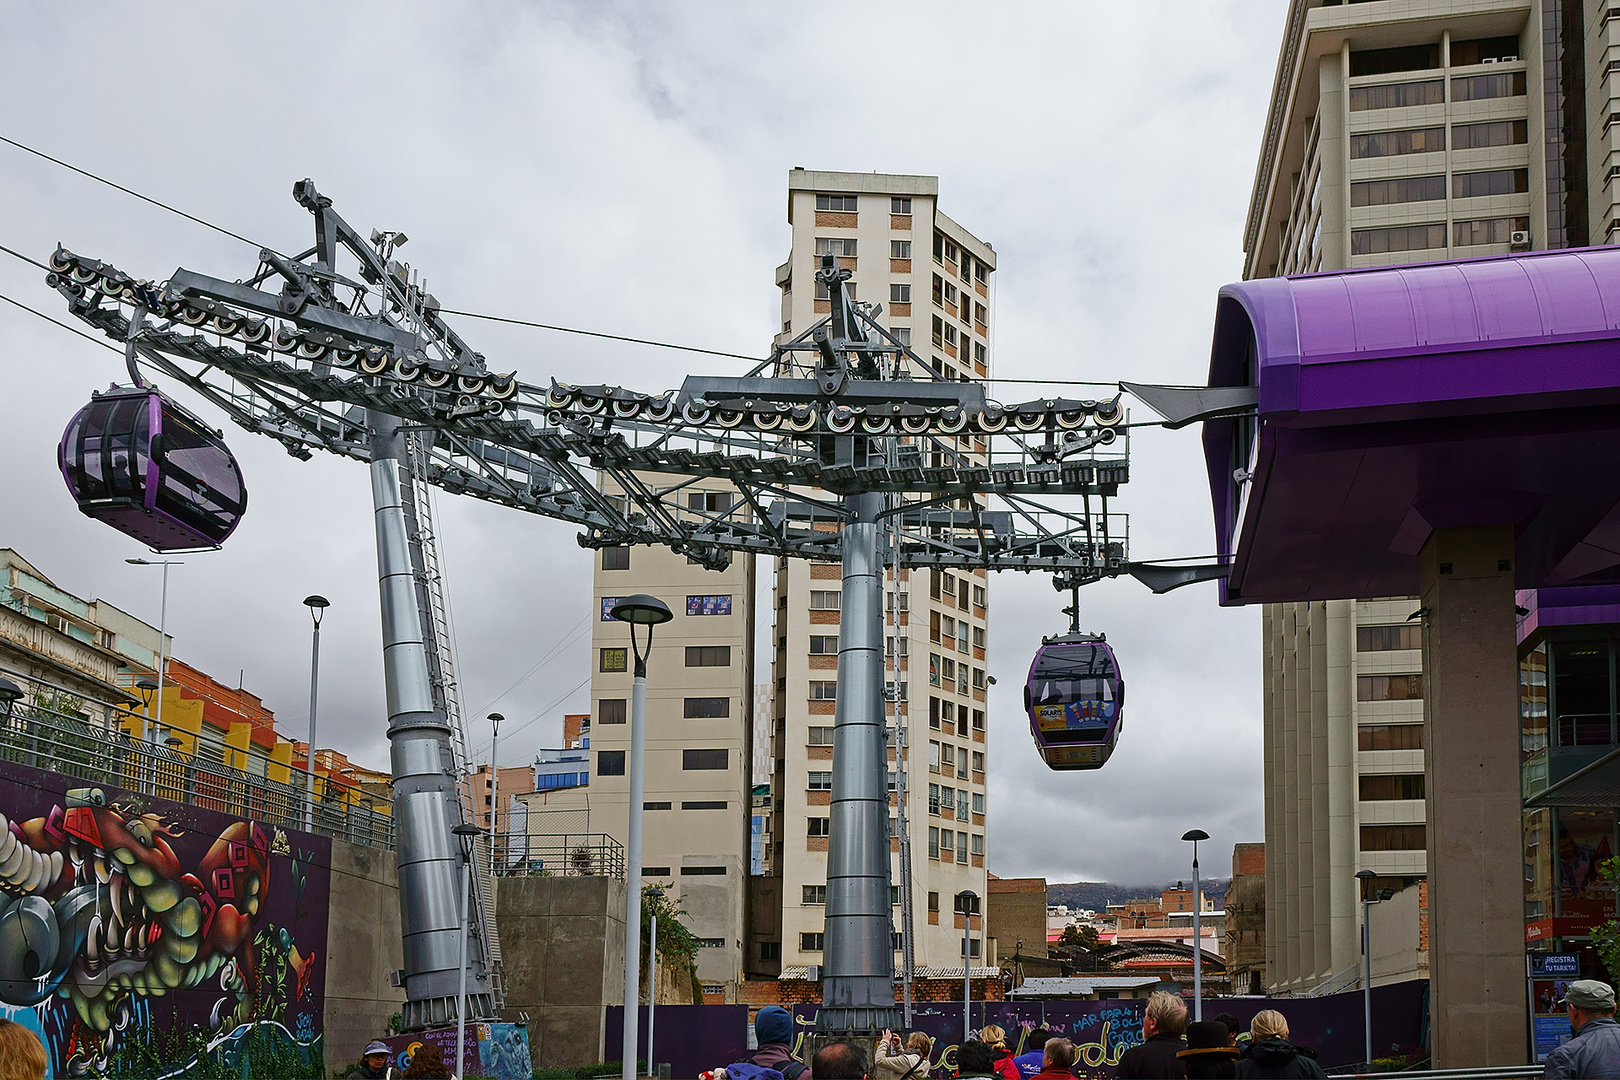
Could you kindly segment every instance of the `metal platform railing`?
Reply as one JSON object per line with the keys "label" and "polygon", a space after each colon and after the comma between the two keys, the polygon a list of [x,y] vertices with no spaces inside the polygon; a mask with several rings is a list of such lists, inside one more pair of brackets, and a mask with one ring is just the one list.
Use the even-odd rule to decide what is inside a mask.
{"label": "metal platform railing", "polygon": [[1425,1080],[1538,1080],[1546,1073],[1543,1065],[1519,1065],[1458,1069],[1411,1069],[1395,1072],[1366,1072],[1356,1071],[1365,1066],[1349,1066],[1326,1070],[1331,1076],[1367,1080],[1408,1080],[1413,1077]]}
{"label": "metal platform railing", "polygon": [[558,876],[591,876],[624,878],[626,858],[623,845],[609,834],[601,833],[527,834],[523,833],[503,833],[494,835],[497,875],[502,877],[547,875]]}
{"label": "metal platform railing", "polygon": [[[18,763],[89,784],[102,784],[244,818],[303,830],[308,795],[302,784],[284,783],[210,759],[206,754],[179,752],[178,748],[147,743],[120,730],[119,724],[143,719],[124,705],[88,697],[53,683],[0,666],[0,675],[18,684],[25,695],[9,707],[0,702],[0,760]],[[357,793],[317,776],[313,832],[355,844],[391,848],[394,840],[390,801],[384,797]],[[195,744],[222,757],[243,751],[203,739]]]}

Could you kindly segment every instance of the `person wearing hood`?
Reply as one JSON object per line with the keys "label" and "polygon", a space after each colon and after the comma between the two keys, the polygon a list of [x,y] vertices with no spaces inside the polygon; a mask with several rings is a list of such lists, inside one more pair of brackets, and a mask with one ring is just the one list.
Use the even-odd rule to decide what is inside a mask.
{"label": "person wearing hood", "polygon": [[1289,1040],[1289,1027],[1282,1013],[1269,1009],[1258,1012],[1251,1023],[1251,1041],[1237,1061],[1235,1072],[1238,1078],[1325,1078],[1327,1074],[1317,1062],[1315,1052],[1307,1048],[1294,1045]]}
{"label": "person wearing hood", "polygon": [[807,1072],[805,1064],[792,1056],[791,1049],[794,1031],[793,1015],[783,1007],[772,1005],[759,1009],[754,1018],[755,1033],[758,1048],[748,1059],[753,1065],[780,1071],[786,1080],[796,1080]]}

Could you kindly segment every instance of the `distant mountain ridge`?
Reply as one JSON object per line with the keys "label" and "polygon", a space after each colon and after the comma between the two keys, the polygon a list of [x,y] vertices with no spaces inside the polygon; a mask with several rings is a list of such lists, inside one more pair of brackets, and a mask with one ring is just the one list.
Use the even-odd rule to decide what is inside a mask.
{"label": "distant mountain ridge", "polygon": [[[1065,905],[1072,909],[1092,909],[1100,912],[1110,903],[1119,903],[1130,899],[1159,896],[1163,890],[1176,887],[1176,881],[1152,885],[1130,885],[1100,882],[1049,883],[1047,892],[1048,906]],[[1227,879],[1204,879],[1200,884],[1206,897],[1213,901],[1217,910],[1222,908],[1226,889],[1229,883]],[[1191,879],[1181,882],[1182,886],[1190,889]]]}

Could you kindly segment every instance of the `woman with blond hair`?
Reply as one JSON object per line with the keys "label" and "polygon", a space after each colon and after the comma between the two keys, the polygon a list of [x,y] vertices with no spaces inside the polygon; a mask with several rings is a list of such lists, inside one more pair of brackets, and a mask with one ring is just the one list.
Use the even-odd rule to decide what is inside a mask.
{"label": "woman with blond hair", "polygon": [[1020,1080],[1021,1074],[1006,1043],[1006,1032],[1000,1025],[990,1024],[980,1030],[980,1039],[991,1048],[993,1056],[993,1072],[1004,1080]]}
{"label": "woman with blond hair", "polygon": [[1315,1051],[1295,1045],[1289,1041],[1289,1027],[1285,1018],[1279,1011],[1267,1009],[1256,1014],[1251,1024],[1251,1040],[1236,1064],[1235,1074],[1239,1078],[1325,1078],[1327,1075],[1317,1062]]}
{"label": "woman with blond hair", "polygon": [[879,1043],[873,1062],[872,1074],[875,1080],[924,1080],[929,1074],[928,1061],[932,1046],[932,1038],[920,1031],[913,1031],[907,1038],[903,1049],[899,1035],[885,1029]]}

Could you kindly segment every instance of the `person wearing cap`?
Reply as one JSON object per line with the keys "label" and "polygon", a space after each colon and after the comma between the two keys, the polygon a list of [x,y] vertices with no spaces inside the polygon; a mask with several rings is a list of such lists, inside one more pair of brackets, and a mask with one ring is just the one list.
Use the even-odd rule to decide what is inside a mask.
{"label": "person wearing cap", "polygon": [[357,1075],[365,1080],[391,1080],[396,1074],[391,1062],[392,1050],[380,1040],[374,1040],[362,1051],[362,1060]]}
{"label": "person wearing cap", "polygon": [[1570,984],[1561,1002],[1570,1018],[1572,1037],[1550,1052],[1545,1064],[1545,1078],[1620,1077],[1620,1025],[1615,1021],[1616,1001],[1613,986],[1597,980],[1580,980]]}
{"label": "person wearing cap", "polygon": [[1220,1020],[1191,1022],[1185,1033],[1187,1048],[1177,1052],[1177,1057],[1183,1060],[1189,1080],[1202,1080],[1206,1078],[1235,1078],[1235,1063],[1240,1051],[1233,1041],[1229,1027]]}

